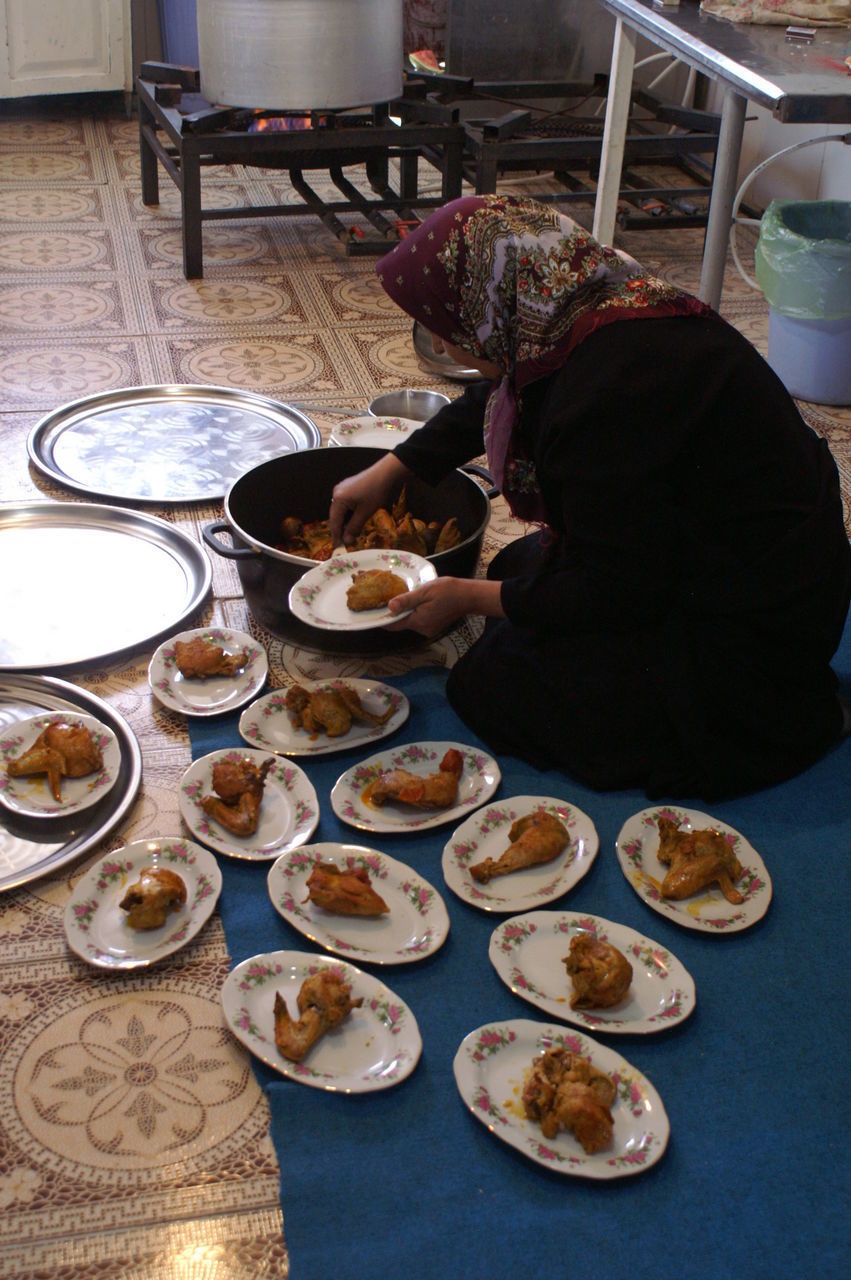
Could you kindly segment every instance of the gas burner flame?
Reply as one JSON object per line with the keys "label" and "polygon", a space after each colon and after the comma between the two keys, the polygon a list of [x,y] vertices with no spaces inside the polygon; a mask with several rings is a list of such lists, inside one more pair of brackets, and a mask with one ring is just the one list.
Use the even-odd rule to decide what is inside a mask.
{"label": "gas burner flame", "polygon": [[[298,114],[285,114],[276,116],[258,116],[249,127],[249,132],[293,132],[310,130],[314,127],[312,117],[308,115]],[[319,125],[325,122],[320,118]]]}

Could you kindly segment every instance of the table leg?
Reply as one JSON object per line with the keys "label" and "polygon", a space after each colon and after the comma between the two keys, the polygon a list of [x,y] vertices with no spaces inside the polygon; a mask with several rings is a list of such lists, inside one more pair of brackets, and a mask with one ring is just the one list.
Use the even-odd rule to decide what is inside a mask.
{"label": "table leg", "polygon": [[730,230],[732,223],[732,211],[737,185],[747,99],[733,90],[727,90],[724,98],[720,131],[714,170],[698,297],[717,310],[720,303]]}
{"label": "table leg", "polygon": [[203,261],[200,170],[199,156],[189,143],[185,142],[182,148],[180,170],[180,182],[182,217],[182,232],[184,276],[188,279],[201,278],[203,274]]}
{"label": "table leg", "polygon": [[612,244],[614,235],[632,87],[637,35],[626,27],[621,19],[617,19],[613,44],[600,166],[592,230],[595,238],[605,244]]}

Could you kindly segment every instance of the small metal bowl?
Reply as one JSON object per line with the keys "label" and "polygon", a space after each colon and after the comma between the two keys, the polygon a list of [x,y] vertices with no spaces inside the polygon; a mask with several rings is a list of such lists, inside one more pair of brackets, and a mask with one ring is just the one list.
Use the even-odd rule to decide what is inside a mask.
{"label": "small metal bowl", "polygon": [[392,391],[378,396],[369,403],[368,410],[369,414],[376,417],[399,417],[421,422],[425,422],[451,400],[443,393],[431,390],[409,388],[404,390]]}

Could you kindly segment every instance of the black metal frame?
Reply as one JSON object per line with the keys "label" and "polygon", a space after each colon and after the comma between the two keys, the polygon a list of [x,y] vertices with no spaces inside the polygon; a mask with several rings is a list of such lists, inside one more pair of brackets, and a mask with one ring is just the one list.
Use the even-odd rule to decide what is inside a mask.
{"label": "black metal frame", "polygon": [[[197,70],[147,62],[137,80],[142,196],[145,206],[159,203],[158,166],[159,161],[180,191],[184,274],[189,279],[203,276],[202,225],[204,221],[315,214],[342,241],[348,254],[381,254],[396,244],[410,222],[420,221],[413,209],[434,208],[461,194],[464,132],[455,109],[428,103],[415,85],[411,96],[360,111],[311,113],[316,127],[300,131],[248,132],[247,121],[261,115],[284,115],[215,107],[200,96]],[[253,167],[285,169],[304,204],[248,205],[235,208],[201,208],[201,168],[228,163]],[[418,194],[418,158],[422,155],[442,173],[441,195],[428,197]],[[304,178],[304,170],[326,169],[344,199],[328,202],[318,195]],[[344,166],[363,165],[376,199],[364,195],[344,176]],[[359,213],[379,234],[366,237],[341,223],[339,213]],[[398,191],[391,186],[389,160],[399,159]],[[398,215],[392,220],[384,216],[384,209]]]}

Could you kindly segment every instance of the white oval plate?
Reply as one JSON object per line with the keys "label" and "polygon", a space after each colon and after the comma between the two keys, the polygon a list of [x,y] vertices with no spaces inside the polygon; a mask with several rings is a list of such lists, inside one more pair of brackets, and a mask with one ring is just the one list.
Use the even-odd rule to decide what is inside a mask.
{"label": "white oval plate", "polygon": [[[96,967],[115,970],[126,970],[150,965],[186,945],[201,929],[213,912],[222,887],[221,872],[213,855],[193,842],[177,837],[160,837],[149,840],[138,840],[116,851],[91,868],[75,886],[64,913],[64,927],[69,946],[83,960]],[[187,901],[179,911],[171,913],[159,929],[139,930],[128,925],[126,914],[118,905],[128,886],[138,880],[142,867],[163,866],[175,871],[187,886]]]}
{"label": "white oval plate", "polygon": [[[189,716],[213,716],[232,710],[250,700],[262,689],[268,674],[267,652],[248,633],[213,627],[188,630],[171,637],[156,650],[149,665],[148,681],[154,695],[165,707]],[[196,637],[200,637],[222,648],[229,655],[247,650],[250,656],[247,665],[234,676],[213,676],[202,679],[184,677],[177,668],[175,654],[175,641],[187,642]]]}
{"label": "white oval plate", "polygon": [[[221,988],[225,1018],[237,1038],[262,1061],[292,1080],[314,1087],[340,1093],[362,1093],[390,1088],[405,1079],[415,1068],[422,1050],[422,1041],[413,1011],[378,979],[345,962],[303,952],[279,951],[254,956],[235,967]],[[328,968],[351,984],[353,998],[364,997],[363,1006],[353,1009],[341,1025],[323,1035],[301,1063],[289,1062],[276,1048],[274,1036],[274,1005],[276,992],[280,991],[293,1017],[297,1015],[296,997],[305,978]]]}
{"label": "white oval plate", "polygon": [[352,582],[352,575],[357,571],[380,569],[392,571],[405,581],[408,592],[436,578],[437,572],[433,564],[425,558],[406,551],[373,549],[337,555],[307,571],[292,587],[289,594],[289,609],[300,620],[316,628],[337,631],[356,631],[374,629],[405,617],[407,613],[393,615],[386,606],[361,612],[352,611],[347,604],[346,593]]}
{"label": "white oval plate", "polygon": [[[700,811],[674,806],[646,808],[630,817],[622,827],[616,842],[617,857],[626,879],[645,903],[660,914],[687,928],[713,933],[729,933],[749,928],[766,914],[772,895],[772,884],[764,863],[743,835],[727,824]],[[668,869],[656,856],[659,842],[657,818],[661,816],[677,821],[686,829],[716,828],[726,835],[743,869],[743,874],[735,886],[746,900],[741,904],[729,903],[717,885],[683,900],[663,899],[659,889]]]}
{"label": "white oval plate", "polygon": [[[470,904],[486,911],[515,913],[525,908],[553,901],[572,889],[590,869],[599,849],[599,839],[593,823],[585,813],[567,802],[553,797],[515,796],[477,812],[463,822],[452,835],[444,849],[442,864],[446,885],[458,896]],[[508,833],[513,822],[519,818],[541,809],[554,813],[568,829],[570,841],[567,847],[551,862],[497,877],[486,884],[478,884],[469,873],[469,865],[489,857],[498,858],[509,846]]]}
{"label": "white oval plate", "polygon": [[247,748],[216,750],[194,762],[183,776],[180,784],[179,805],[181,815],[194,836],[208,847],[233,857],[249,860],[273,860],[288,850],[306,843],[318,825],[319,805],[315,790],[302,770],[291,762],[277,759],[266,778],[257,830],[250,837],[237,837],[205,813],[201,805],[202,796],[215,794],[212,787],[212,766],[219,761],[233,761],[249,757],[259,766],[268,756],[267,752]]}
{"label": "white oval plate", "polygon": [[345,420],[334,427],[330,435],[330,443],[339,446],[349,446],[353,445],[393,449],[399,443],[422,426],[423,422],[401,417],[364,415]]}
{"label": "white oval plate", "polygon": [[[437,951],[446,939],[449,929],[449,917],[442,899],[432,885],[410,867],[374,849],[334,842],[310,844],[282,855],[270,869],[267,880],[271,901],[280,915],[307,938],[329,951],[361,961],[379,964],[415,962]],[[365,867],[374,887],[390,908],[389,912],[379,917],[355,917],[328,911],[307,900],[307,879],[317,862],[331,862],[341,868]]]}
{"label": "white oval plate", "polygon": [[[622,925],[597,916],[535,910],[503,921],[490,936],[489,957],[496,971],[511,991],[551,1016],[593,1031],[647,1034],[662,1031],[688,1017],[695,1008],[695,983],[679,960],[659,944]],[[562,961],[574,936],[587,933],[618,948],[632,965],[633,977],[627,996],[615,1007],[596,1009],[572,1009],[569,1002],[574,987]]]}
{"label": "white oval plate", "polygon": [[[117,782],[121,766],[121,749],[114,732],[95,717],[80,711],[44,713],[15,723],[0,740],[0,803],[13,812],[26,817],[62,817],[79,812],[98,803]],[[61,799],[58,803],[51,793],[46,774],[10,778],[5,767],[12,760],[18,759],[31,748],[42,731],[54,723],[69,724],[82,723],[90,732],[101,751],[103,763],[100,769],[78,778],[61,778]]]}
{"label": "white oval plate", "polygon": [[[536,1021],[519,1019],[483,1025],[464,1038],[453,1061],[458,1091],[473,1115],[500,1139],[540,1165],[559,1173],[606,1180],[638,1174],[655,1164],[665,1151],[671,1129],[661,1098],[648,1079],[613,1050],[567,1027],[548,1026]],[[523,1114],[522,1093],[533,1059],[556,1045],[589,1058],[594,1066],[615,1079],[618,1094],[611,1110],[615,1124],[611,1147],[588,1156],[571,1133],[561,1132],[553,1139],[545,1139],[539,1125]]]}
{"label": "white oval plate", "polygon": [[[459,743],[430,741],[403,745],[374,755],[343,773],[333,787],[330,798],[333,811],[340,820],[356,828],[381,833],[402,833],[407,831],[433,828],[455,820],[486,802],[495,792],[501,780],[501,772],[495,760],[484,752]],[[442,758],[451,747],[457,749],[463,755],[463,766],[458,789],[458,804],[444,810],[420,810],[399,805],[388,804],[382,808],[369,805],[362,799],[363,790],[381,774],[399,767],[424,776],[437,771]]]}
{"label": "white oval plate", "polygon": [[286,689],[275,690],[254,702],[241,714],[238,729],[242,737],[253,746],[282,755],[301,756],[328,754],[389,736],[406,721],[410,713],[410,703],[404,694],[383,683],[364,679],[346,679],[299,683],[307,690],[328,689],[346,685],[356,692],[363,707],[374,714],[381,715],[392,708],[390,718],[381,726],[353,720],[350,731],[338,737],[330,738],[323,732],[314,735],[293,726],[286,708]]}

